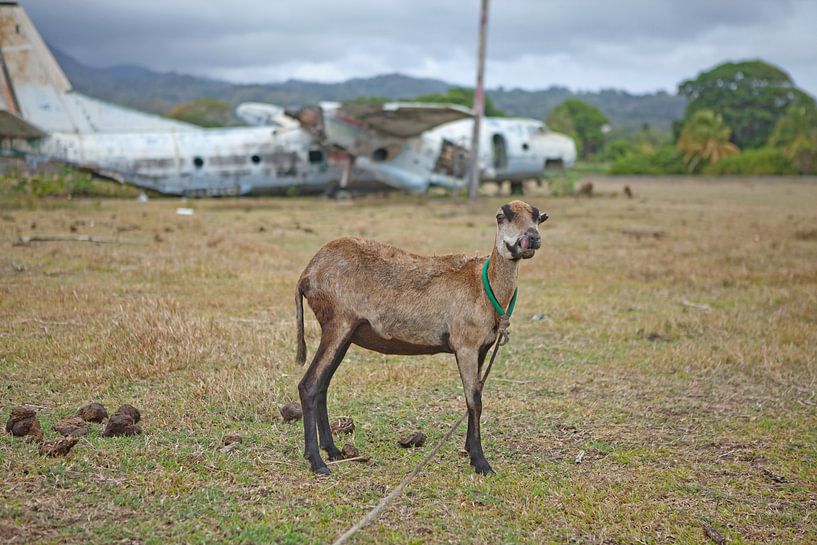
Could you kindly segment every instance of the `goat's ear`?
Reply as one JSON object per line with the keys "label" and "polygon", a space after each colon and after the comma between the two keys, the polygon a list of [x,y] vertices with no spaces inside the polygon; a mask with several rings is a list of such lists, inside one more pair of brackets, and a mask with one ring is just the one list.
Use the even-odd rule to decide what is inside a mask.
{"label": "goat's ear", "polygon": [[542,212],[542,213],[539,214],[538,223],[540,224],[547,220],[548,218],[549,217],[547,213]]}

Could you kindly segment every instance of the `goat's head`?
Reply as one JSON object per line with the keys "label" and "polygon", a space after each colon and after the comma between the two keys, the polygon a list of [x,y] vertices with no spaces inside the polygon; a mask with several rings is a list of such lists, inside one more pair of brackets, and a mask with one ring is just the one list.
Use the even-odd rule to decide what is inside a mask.
{"label": "goat's head", "polygon": [[541,242],[538,226],[548,218],[547,214],[541,212],[536,208],[522,201],[516,200],[504,205],[496,213],[497,226],[496,247],[501,256],[509,260],[527,259],[532,258],[536,250],[540,248]]}

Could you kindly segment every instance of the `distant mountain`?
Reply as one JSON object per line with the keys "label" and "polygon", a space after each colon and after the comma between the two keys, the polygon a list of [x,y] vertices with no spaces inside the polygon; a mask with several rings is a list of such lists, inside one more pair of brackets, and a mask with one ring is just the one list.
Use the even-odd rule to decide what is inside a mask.
{"label": "distant mountain", "polygon": [[[288,107],[327,101],[345,101],[357,98],[374,96],[398,99],[433,93],[443,93],[454,85],[439,80],[417,78],[395,73],[366,78],[354,78],[340,83],[322,83],[296,80],[267,84],[237,84],[206,78],[175,73],[161,73],[139,66],[118,66],[107,68],[94,68],[83,64],[58,49],[51,48],[76,90],[88,95],[149,112],[166,113],[176,104],[204,97],[211,97],[227,101],[234,106],[247,101],[268,102]],[[628,131],[640,129],[645,123],[657,131],[669,131],[672,121],[682,116],[685,104],[684,98],[663,92],[639,95],[617,90],[603,90],[596,92],[574,92],[564,87],[554,87],[541,90],[506,89],[502,88],[487,91],[496,106],[510,115],[543,119],[551,109],[568,98],[576,97],[596,106],[610,118],[613,128]]]}

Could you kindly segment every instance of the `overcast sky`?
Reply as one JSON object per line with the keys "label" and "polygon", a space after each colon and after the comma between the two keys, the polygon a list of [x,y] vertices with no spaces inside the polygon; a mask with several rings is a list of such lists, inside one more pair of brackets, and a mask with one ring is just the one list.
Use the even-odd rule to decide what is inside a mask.
{"label": "overcast sky", "polygon": [[[293,78],[330,82],[395,72],[473,86],[479,0],[358,0],[349,2],[320,0],[279,1],[275,0],[24,0],[20,1],[46,40],[88,65],[138,64],[157,70],[196,74],[238,82],[272,82]],[[661,89],[674,92],[678,82],[727,59],[762,58],[788,71],[798,85],[817,96],[817,0],[494,0],[491,5],[486,85],[535,89],[557,84],[584,91],[612,87],[639,93]]]}

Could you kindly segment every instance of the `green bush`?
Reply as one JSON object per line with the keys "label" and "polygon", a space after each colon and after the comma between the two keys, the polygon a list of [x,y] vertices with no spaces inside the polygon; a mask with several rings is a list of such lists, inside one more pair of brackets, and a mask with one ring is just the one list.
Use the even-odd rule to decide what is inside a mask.
{"label": "green bush", "polygon": [[638,152],[625,155],[614,162],[610,168],[610,174],[642,174],[651,175],[674,174],[690,174],[683,160],[683,154],[673,146],[663,146],[652,152]]}
{"label": "green bush", "polygon": [[35,205],[39,202],[49,199],[69,199],[77,197],[135,198],[141,191],[137,188],[115,182],[93,178],[91,175],[66,168],[58,173],[6,173],[0,176],[0,208],[16,208]]}
{"label": "green bush", "polygon": [[557,174],[547,175],[544,176],[548,183],[549,192],[552,197],[560,197],[569,196],[574,194],[574,188],[577,177],[575,173],[571,171],[565,171]]}
{"label": "green bush", "polygon": [[739,154],[726,157],[705,167],[704,173],[711,175],[793,175],[799,172],[791,160],[787,158],[781,150],[768,147],[763,148],[746,150]]}
{"label": "green bush", "polygon": [[638,152],[638,145],[633,139],[617,138],[616,139],[608,140],[602,149],[600,159],[607,161],[614,161],[631,154]]}

